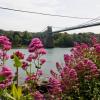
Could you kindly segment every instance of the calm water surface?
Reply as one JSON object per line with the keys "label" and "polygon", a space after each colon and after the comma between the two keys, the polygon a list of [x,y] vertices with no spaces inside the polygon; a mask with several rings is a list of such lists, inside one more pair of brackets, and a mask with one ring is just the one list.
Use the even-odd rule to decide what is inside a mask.
{"label": "calm water surface", "polygon": [[[45,55],[43,58],[46,58],[47,61],[46,62],[44,65],[43,67],[42,65],[43,74],[44,72],[44,77],[46,77],[50,75],[50,69],[56,70],[55,63],[58,62],[63,63],[63,55],[65,54],[69,54],[70,53],[70,49],[72,48],[55,48],[51,49],[46,49],[47,51],[46,57]],[[29,53],[28,53],[27,49],[13,49],[9,51],[8,54],[13,54],[14,51],[18,50],[22,51],[25,55],[27,57]],[[20,68],[19,72],[20,76],[20,83],[22,83],[24,81],[25,77],[25,72]],[[12,60],[10,60],[5,63],[8,65],[15,71],[15,67],[14,69]],[[33,66],[33,70],[35,71],[36,70]]]}

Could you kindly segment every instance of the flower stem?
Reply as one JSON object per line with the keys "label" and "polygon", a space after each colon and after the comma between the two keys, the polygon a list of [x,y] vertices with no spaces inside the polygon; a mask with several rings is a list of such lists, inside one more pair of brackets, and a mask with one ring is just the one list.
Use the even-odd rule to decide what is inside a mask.
{"label": "flower stem", "polygon": [[18,75],[18,66],[16,69],[17,73],[16,71],[17,79],[17,89],[18,87],[18,82],[19,84]]}
{"label": "flower stem", "polygon": [[31,74],[31,67],[32,67],[30,62],[30,76]]}
{"label": "flower stem", "polygon": [[5,61],[4,60],[4,50],[3,53],[3,66]]}

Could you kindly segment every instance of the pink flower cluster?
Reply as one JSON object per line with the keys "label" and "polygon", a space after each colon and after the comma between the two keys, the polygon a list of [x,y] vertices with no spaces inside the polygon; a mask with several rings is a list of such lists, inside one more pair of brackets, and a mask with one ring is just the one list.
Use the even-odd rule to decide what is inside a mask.
{"label": "pink flower cluster", "polygon": [[77,73],[75,69],[73,68],[71,68],[67,66],[66,66],[62,69],[61,74],[61,78],[62,86],[63,90],[68,90],[66,91],[71,90],[72,86],[74,86],[78,79]]}
{"label": "pink flower cluster", "polygon": [[94,46],[96,53],[98,53],[99,55],[100,51],[100,43],[96,44]]}
{"label": "pink flower cluster", "polygon": [[44,75],[43,74],[42,70],[38,69],[36,73],[37,77],[38,76]]}
{"label": "pink flower cluster", "polygon": [[4,65],[5,66],[2,66],[0,73],[0,79],[2,79],[0,82],[0,87],[1,89],[6,87],[10,85],[11,85],[12,79],[13,79],[13,75],[12,71],[9,67]]}
{"label": "pink flower cluster", "polygon": [[32,39],[31,43],[30,43],[28,48],[29,52],[34,52],[38,50],[36,49],[39,49],[43,47],[43,45],[39,38],[35,38],[33,39]]}
{"label": "pink flower cluster", "polygon": [[72,48],[71,52],[74,57],[74,58],[78,59],[77,58],[81,59],[84,58],[84,57],[86,53],[87,52],[88,52],[90,48],[89,47],[87,44],[83,43],[79,44],[77,44]]}
{"label": "pink flower cluster", "polygon": [[24,80],[27,82],[31,81],[35,81],[39,79],[38,78],[42,75],[43,75],[43,74],[42,70],[37,69],[39,70],[35,71],[37,72],[31,75],[28,75],[26,79]]}
{"label": "pink flower cluster", "polygon": [[43,47],[43,45],[39,38],[35,38],[33,39],[32,39],[31,43],[30,43],[28,48],[29,52],[34,52],[40,54],[46,54],[46,51]]}
{"label": "pink flower cluster", "polygon": [[22,52],[18,51],[16,51],[12,56],[11,54],[11,59],[15,58],[14,57],[15,54],[19,59],[24,59],[24,54]]}
{"label": "pink flower cluster", "polygon": [[0,36],[0,43],[3,49],[3,50],[7,50],[11,49],[11,43],[7,37],[5,36]]}
{"label": "pink flower cluster", "polygon": [[34,92],[33,97],[34,95],[34,100],[44,100],[44,96],[38,91]]}
{"label": "pink flower cluster", "polygon": [[3,60],[8,60],[9,59],[9,55],[7,55],[7,53],[1,50],[0,51],[0,58],[3,62]]}
{"label": "pink flower cluster", "polygon": [[61,84],[60,80],[53,77],[50,77],[49,80],[49,86],[48,84],[49,88],[49,92],[54,95],[56,95],[62,92]]}
{"label": "pink flower cluster", "polygon": [[21,66],[23,70],[26,70],[29,65],[27,62],[23,61],[22,64],[22,66]]}
{"label": "pink flower cluster", "polygon": [[37,78],[37,75],[36,74],[32,74],[32,75],[27,76],[25,80],[25,82],[29,82],[33,80],[34,82]]}
{"label": "pink flower cluster", "polygon": [[73,61],[73,55],[64,54],[64,61],[66,65],[67,66],[71,66],[71,64]]}
{"label": "pink flower cluster", "polygon": [[81,76],[83,73],[84,77],[86,77],[87,79],[91,79],[91,78],[99,76],[99,72],[97,67],[92,61],[88,59],[83,59],[85,60],[80,61],[76,66],[75,68],[77,72],[79,75],[77,76]]}
{"label": "pink flower cluster", "polygon": [[38,56],[35,52],[34,54],[30,54],[27,58],[26,60],[29,62],[32,62],[32,60],[37,58]]}
{"label": "pink flower cluster", "polygon": [[[28,56],[27,61],[32,62],[32,60],[38,60],[40,65],[40,66],[44,64],[46,61],[46,60],[41,58],[40,60],[41,55],[45,55],[46,53],[46,51],[43,47],[43,45],[39,38],[33,38],[30,44],[29,45],[28,50],[31,54]],[[37,66],[39,66],[38,64]]]}

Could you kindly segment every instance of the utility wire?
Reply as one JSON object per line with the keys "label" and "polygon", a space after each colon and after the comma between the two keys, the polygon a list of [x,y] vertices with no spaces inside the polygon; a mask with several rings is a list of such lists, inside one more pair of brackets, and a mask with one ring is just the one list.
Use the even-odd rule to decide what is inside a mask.
{"label": "utility wire", "polygon": [[61,15],[56,14],[58,15],[55,14],[45,13],[30,11],[23,10],[15,9],[11,8],[3,7],[0,6],[0,9],[2,9],[14,11],[21,12],[30,13],[37,14],[50,16],[63,17],[76,19],[92,19],[94,18],[82,17],[71,16]]}

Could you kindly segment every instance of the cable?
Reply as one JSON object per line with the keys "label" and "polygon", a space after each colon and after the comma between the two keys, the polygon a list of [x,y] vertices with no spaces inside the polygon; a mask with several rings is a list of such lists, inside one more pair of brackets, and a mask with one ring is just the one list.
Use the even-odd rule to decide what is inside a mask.
{"label": "cable", "polygon": [[100,22],[96,22],[96,23],[84,25],[78,26],[69,27],[61,30],[51,32],[54,33],[59,33],[60,32],[73,30],[78,29],[90,27],[96,26],[100,26]]}
{"label": "cable", "polygon": [[76,19],[92,19],[94,18],[90,18],[86,17],[88,18],[82,17],[70,16],[63,15],[59,15],[47,13],[36,12],[23,10],[15,9],[12,8],[2,7],[0,5],[0,9],[10,10],[20,12],[30,13],[37,14],[50,16],[63,17]]}
{"label": "cable", "polygon": [[98,21],[99,19],[100,21],[100,16],[97,17],[84,23],[77,25],[80,26],[90,24],[91,24]]}
{"label": "cable", "polygon": [[52,28],[62,29],[64,27],[58,27],[52,26]]}

